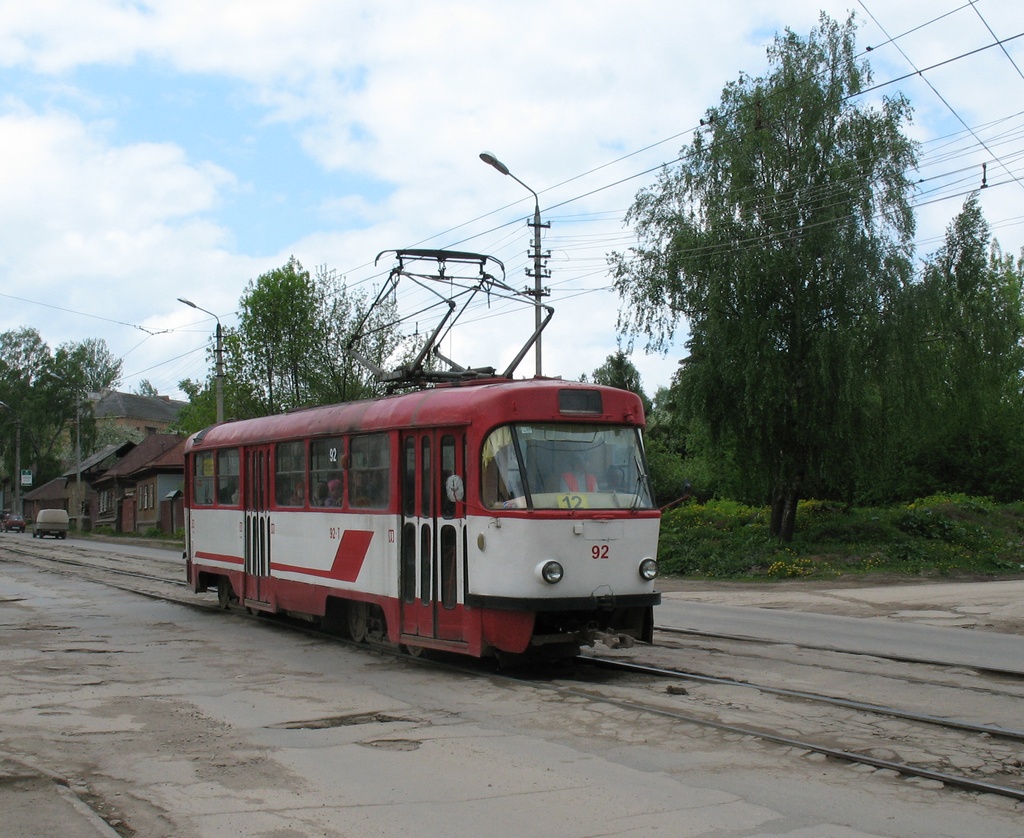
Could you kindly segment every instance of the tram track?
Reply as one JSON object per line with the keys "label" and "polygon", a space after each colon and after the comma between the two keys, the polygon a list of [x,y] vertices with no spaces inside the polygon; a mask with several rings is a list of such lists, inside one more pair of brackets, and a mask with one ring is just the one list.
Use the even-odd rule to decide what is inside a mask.
{"label": "tram track", "polygon": [[[1013,755],[993,754],[992,742],[1024,744],[1024,731],[915,712],[868,702],[757,683],[739,678],[730,678],[585,654],[578,659],[577,678],[565,682],[562,675],[482,673],[480,666],[422,658],[414,661],[467,674],[532,685],[572,699],[580,699],[717,731],[726,736],[748,738],[788,748],[794,755],[819,754],[830,759],[862,765],[901,776],[921,778],[952,788],[1024,801],[1024,787],[993,779],[1020,775],[1024,753],[1018,752],[1016,766],[1012,766]],[[151,569],[167,563],[91,550],[76,550],[73,557],[63,544],[58,552],[35,545],[4,545],[6,552],[37,568],[80,577],[125,591],[206,610],[218,610],[215,597],[200,598],[188,591],[185,582],[169,573],[151,572],[127,565],[148,565]],[[877,726],[860,720],[843,730],[844,719],[818,719],[821,729],[817,734],[794,731],[794,723],[805,716],[792,713],[795,704],[815,703],[868,717],[896,719],[899,723],[927,726],[946,733],[975,736],[980,743],[969,757],[979,763],[976,771],[958,773],[923,764],[922,760],[942,763],[941,755],[929,754],[922,743],[885,741],[892,755],[878,753],[878,742],[870,741]],[[686,682],[731,690],[744,689],[761,696],[770,696],[782,704],[775,723],[745,721],[735,706],[714,698],[708,701],[677,685]],[[578,685],[582,675],[595,670],[619,673],[625,677],[599,687]],[[338,636],[301,623],[295,629],[338,642]],[[924,755],[924,759],[899,758],[897,747]],[[371,649],[399,654],[401,650],[388,644],[370,644]],[[698,706],[684,709],[674,705],[685,697]],[[859,737],[865,742],[859,749],[841,742]],[[953,742],[948,748],[964,752],[963,742]],[[661,690],[656,700],[648,697],[653,689]],[[645,646],[633,650],[643,657]],[[678,686],[671,690],[666,681]]]}
{"label": "tram track", "polygon": [[[216,608],[216,599],[193,594],[182,577],[178,567],[175,574],[170,571],[171,563],[162,563],[136,556],[123,555],[78,547],[61,542],[59,548],[43,543],[39,544],[31,543],[12,546],[10,542],[4,542],[4,551],[11,554],[24,563],[48,572],[59,572],[84,578],[113,588],[193,607]],[[158,586],[168,586],[169,591],[143,589],[137,584],[131,584],[126,580],[135,580]],[[131,566],[141,564],[156,568],[168,565],[167,573],[148,572]],[[111,575],[122,581],[116,582]]]}
{"label": "tram track", "polygon": [[[942,731],[977,735],[982,750],[993,739],[1008,743],[1024,743],[1024,731],[993,725],[977,724],[967,721],[800,690],[791,689],[620,660],[584,655],[579,660],[588,666],[651,678],[655,681],[702,683],[750,690],[788,700],[813,703],[910,722]],[[571,693],[612,702],[631,709],[645,709],[654,714],[742,736],[748,736],[793,748],[908,776],[941,782],[952,787],[1024,800],[1024,787],[994,782],[978,777],[938,770],[906,760],[882,758],[865,751],[840,748],[803,736],[797,738],[763,726],[726,723],[697,713],[683,712],[650,702],[627,701],[586,690],[569,689]],[[677,695],[679,691],[665,690]]]}
{"label": "tram track", "polygon": [[[663,641],[658,645],[664,645],[664,639],[681,637],[709,640],[719,640],[747,644],[770,644],[786,646],[797,646],[802,649],[826,652],[838,652],[852,654],[849,650],[830,645],[804,641],[797,643],[790,641],[771,641],[761,638],[744,635],[665,626],[655,626],[655,632],[663,636]],[[900,655],[875,651],[862,653],[871,657],[893,661],[898,663],[925,664],[940,666],[961,667],[961,663],[948,663],[943,661],[911,655]],[[972,669],[997,676],[1003,676],[1018,679],[1023,675],[1019,670],[1009,669],[1001,669],[989,666],[972,665]]]}

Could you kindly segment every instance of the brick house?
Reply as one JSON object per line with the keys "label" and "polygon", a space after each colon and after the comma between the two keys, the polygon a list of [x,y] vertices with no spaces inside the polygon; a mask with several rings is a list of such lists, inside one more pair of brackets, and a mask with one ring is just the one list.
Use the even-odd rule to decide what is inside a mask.
{"label": "brick house", "polygon": [[[110,527],[116,532],[137,532],[160,526],[161,500],[174,491],[180,492],[183,485],[184,463],[183,452],[184,440],[176,435],[153,433],[145,438],[95,480],[94,484],[95,496],[94,522],[96,526]],[[168,511],[168,527],[173,523]],[[176,526],[183,520],[179,514]]]}

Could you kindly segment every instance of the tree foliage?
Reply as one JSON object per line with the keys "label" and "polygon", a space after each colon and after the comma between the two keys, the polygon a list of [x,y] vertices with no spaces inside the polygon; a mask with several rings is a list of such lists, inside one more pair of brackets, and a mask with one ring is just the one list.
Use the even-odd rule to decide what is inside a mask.
{"label": "tree foliage", "polygon": [[705,427],[707,444],[716,452],[742,451],[739,464],[749,491],[768,490],[773,509],[772,532],[787,540],[792,537],[797,501],[806,489],[841,487],[857,457],[869,454],[883,406],[877,384],[889,323],[887,313],[911,275],[910,252],[914,224],[907,173],[916,163],[914,146],[901,131],[911,112],[902,96],[884,100],[877,110],[854,100],[870,80],[869,65],[857,59],[853,18],[842,25],[824,16],[805,41],[789,30],[768,50],[770,72],[760,79],[744,75],[724,88],[720,105],[709,110],[699,131],[675,168],[665,167],[656,185],[640,191],[626,218],[635,225],[639,244],[628,254],[612,254],[615,285],[625,301],[620,327],[648,335],[651,347],[665,349],[684,317],[690,330],[690,355],[682,375],[687,414]]}
{"label": "tree foliage", "polygon": [[0,398],[9,408],[0,412],[0,440],[5,473],[13,476],[15,457],[15,424],[21,423],[21,467],[33,470],[37,486],[66,471],[74,460],[76,443],[76,422],[80,422],[82,454],[87,456],[95,445],[96,429],[91,400],[86,396],[93,386],[110,386],[120,377],[120,361],[111,356],[102,338],[62,344],[54,354],[35,328],[23,328],[0,333]]}
{"label": "tree foliage", "polygon": [[1020,472],[1024,464],[1024,401],[1019,377],[1024,366],[1024,292],[1021,261],[1005,256],[993,242],[976,194],[972,194],[947,229],[944,244],[925,263],[921,282],[909,290],[920,328],[918,363],[923,389],[911,460],[915,495],[944,491],[991,495],[1006,499],[1020,496]]}
{"label": "tree foliage", "polygon": [[[367,314],[367,296],[349,291],[335,273],[322,266],[312,275],[292,256],[285,265],[265,273],[249,283],[239,302],[239,326],[222,330],[226,373],[224,384],[225,413],[229,419],[267,415],[311,404],[323,404],[369,397],[382,393],[370,373],[360,366],[346,349],[353,331]],[[382,365],[397,349],[401,337],[392,325],[393,313],[387,302],[367,318],[365,328],[371,335],[360,344],[363,352]],[[178,428],[192,431],[214,422],[215,415],[213,372],[207,382],[183,381],[180,385],[192,402],[179,418]],[[211,346],[209,354],[212,368],[215,347]]]}

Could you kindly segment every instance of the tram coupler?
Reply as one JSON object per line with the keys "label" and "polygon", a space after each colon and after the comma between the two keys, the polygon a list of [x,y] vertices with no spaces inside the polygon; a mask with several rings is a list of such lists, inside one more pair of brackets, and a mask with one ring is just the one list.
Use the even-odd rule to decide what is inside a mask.
{"label": "tram coupler", "polygon": [[611,650],[621,648],[625,649],[632,648],[635,643],[635,638],[622,632],[610,632],[588,627],[585,631],[578,632],[577,638],[581,645],[593,648],[598,641]]}

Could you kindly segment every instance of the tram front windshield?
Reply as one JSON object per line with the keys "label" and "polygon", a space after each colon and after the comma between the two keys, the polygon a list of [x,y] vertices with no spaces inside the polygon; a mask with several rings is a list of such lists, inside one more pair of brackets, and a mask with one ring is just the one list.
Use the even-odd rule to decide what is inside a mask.
{"label": "tram front windshield", "polygon": [[486,508],[579,509],[650,509],[652,505],[638,429],[591,424],[548,424],[513,424],[498,428],[487,437],[482,450],[482,499]]}

